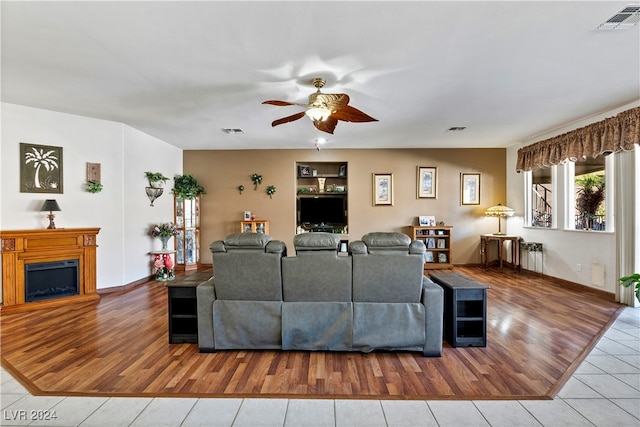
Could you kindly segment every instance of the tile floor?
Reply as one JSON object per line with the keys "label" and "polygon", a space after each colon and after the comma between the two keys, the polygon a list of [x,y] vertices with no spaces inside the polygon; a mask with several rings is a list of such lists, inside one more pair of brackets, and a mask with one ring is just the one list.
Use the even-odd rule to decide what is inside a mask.
{"label": "tile floor", "polygon": [[4,369],[0,370],[1,387],[0,400],[1,411],[0,426],[32,425],[37,426],[94,426],[99,427],[134,426],[296,426],[457,426],[640,426],[640,308],[626,308],[563,388],[554,400],[492,401],[339,400],[199,398],[131,398],[69,397],[32,396],[14,379]]}

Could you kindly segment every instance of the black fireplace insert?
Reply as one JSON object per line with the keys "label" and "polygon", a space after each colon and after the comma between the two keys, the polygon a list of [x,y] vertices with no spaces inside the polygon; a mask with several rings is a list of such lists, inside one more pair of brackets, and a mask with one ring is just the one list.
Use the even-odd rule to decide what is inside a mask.
{"label": "black fireplace insert", "polygon": [[49,262],[25,264],[25,301],[30,302],[74,295],[78,295],[79,291],[79,278],[78,259],[69,260]]}

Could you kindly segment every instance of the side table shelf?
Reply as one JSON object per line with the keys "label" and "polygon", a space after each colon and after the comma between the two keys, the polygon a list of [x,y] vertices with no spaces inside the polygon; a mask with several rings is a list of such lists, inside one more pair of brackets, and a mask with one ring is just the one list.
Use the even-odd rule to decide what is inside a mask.
{"label": "side table shelf", "polygon": [[430,278],[444,289],[444,338],[454,347],[460,347],[473,346],[486,347],[487,343],[486,336],[486,298],[488,286],[470,279],[457,273],[432,273]]}
{"label": "side table shelf", "polygon": [[170,344],[185,343],[198,343],[197,305],[196,289],[199,284],[211,278],[212,273],[198,272],[165,284],[168,289],[168,335]]}
{"label": "side table shelf", "polygon": [[426,249],[426,258],[424,266],[424,270],[439,269],[453,269],[452,250],[452,236],[453,226],[411,226],[409,229],[409,234],[412,240],[420,240],[424,242]]}

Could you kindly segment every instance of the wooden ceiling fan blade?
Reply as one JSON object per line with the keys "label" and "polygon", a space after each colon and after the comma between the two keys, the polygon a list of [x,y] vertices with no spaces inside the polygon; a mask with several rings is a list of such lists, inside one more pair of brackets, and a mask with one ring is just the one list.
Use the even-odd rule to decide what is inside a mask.
{"label": "wooden ceiling fan blade", "polygon": [[347,105],[334,112],[331,116],[339,120],[350,122],[369,122],[378,121],[378,120],[355,108],[351,106]]}
{"label": "wooden ceiling fan blade", "polygon": [[333,134],[335,128],[338,122],[338,120],[332,116],[329,116],[326,120],[322,121],[313,121],[314,125],[318,130],[332,134]]}
{"label": "wooden ceiling fan blade", "polygon": [[305,116],[305,112],[303,111],[290,116],[285,117],[274,121],[272,123],[272,127],[274,127],[278,125],[291,122],[299,119]]}
{"label": "wooden ceiling fan blade", "polygon": [[307,104],[295,103],[285,101],[275,100],[268,100],[263,102],[262,103],[262,104],[266,104],[280,106],[290,106],[294,105],[298,106],[307,107]]}

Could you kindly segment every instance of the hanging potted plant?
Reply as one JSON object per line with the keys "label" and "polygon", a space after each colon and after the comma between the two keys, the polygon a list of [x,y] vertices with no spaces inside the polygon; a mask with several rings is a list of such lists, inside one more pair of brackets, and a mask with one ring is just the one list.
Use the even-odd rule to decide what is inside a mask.
{"label": "hanging potted plant", "polygon": [[103,185],[97,180],[88,180],[86,184],[86,191],[90,193],[98,193],[102,191],[103,187]]}
{"label": "hanging potted plant", "polygon": [[198,182],[192,175],[188,174],[181,175],[176,175],[174,178],[174,187],[171,192],[178,197],[184,199],[193,199],[198,196],[206,194],[204,187],[198,183]]}
{"label": "hanging potted plant", "polygon": [[162,173],[158,172],[150,172],[149,171],[145,172],[145,174],[149,182],[149,185],[154,188],[162,188],[167,180],[169,180],[169,178],[164,176]]}

